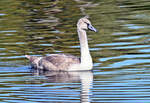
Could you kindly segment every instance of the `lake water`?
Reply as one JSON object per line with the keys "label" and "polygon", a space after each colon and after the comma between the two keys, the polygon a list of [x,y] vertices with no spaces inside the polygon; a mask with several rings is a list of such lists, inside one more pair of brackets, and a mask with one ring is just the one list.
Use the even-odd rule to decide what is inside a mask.
{"label": "lake water", "polygon": [[[0,102],[3,103],[38,103],[36,102],[45,103],[89,103],[150,103],[150,0],[91,0],[66,0],[0,0]],[[93,25],[98,29],[98,33],[88,32],[89,44],[94,63],[93,71],[81,72],[40,72],[31,70],[28,60],[23,56],[26,54],[31,55],[44,56],[53,53],[67,53],[80,56],[80,50],[78,38],[76,31],[76,23],[78,19],[84,15],[84,14],[89,15]]]}

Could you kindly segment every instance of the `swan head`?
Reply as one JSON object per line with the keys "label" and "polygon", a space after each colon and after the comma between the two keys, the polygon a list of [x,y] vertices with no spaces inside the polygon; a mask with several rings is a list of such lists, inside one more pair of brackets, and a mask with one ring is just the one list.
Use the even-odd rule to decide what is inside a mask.
{"label": "swan head", "polygon": [[77,24],[77,28],[80,30],[90,30],[96,32],[98,31],[93,27],[91,23],[88,19],[87,17],[84,17],[80,19],[79,20]]}

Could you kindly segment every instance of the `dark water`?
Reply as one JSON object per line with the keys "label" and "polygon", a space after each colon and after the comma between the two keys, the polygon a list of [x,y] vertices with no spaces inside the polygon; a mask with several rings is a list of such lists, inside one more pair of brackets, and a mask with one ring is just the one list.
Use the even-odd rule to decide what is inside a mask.
{"label": "dark water", "polygon": [[[72,102],[79,103],[79,102],[86,103],[150,103],[150,36],[150,0],[91,0],[66,0],[0,0],[0,103],[7,103],[67,103]],[[75,55],[80,56],[80,51],[78,38],[76,32],[76,21],[85,14],[89,15],[93,24],[99,31],[98,33],[93,33],[89,31],[88,34],[90,50],[94,61],[94,65],[93,72],[63,72],[59,73],[55,72],[47,72],[31,71],[28,60],[24,58],[24,54],[42,56],[54,53],[69,53]]]}

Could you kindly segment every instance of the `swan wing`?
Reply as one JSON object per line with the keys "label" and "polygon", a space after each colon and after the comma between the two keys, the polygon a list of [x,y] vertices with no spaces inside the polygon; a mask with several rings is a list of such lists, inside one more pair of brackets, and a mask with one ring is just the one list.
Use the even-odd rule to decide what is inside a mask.
{"label": "swan wing", "polygon": [[67,71],[65,70],[70,69],[68,67],[73,64],[77,64],[80,63],[80,59],[79,58],[72,55],[64,54],[52,54],[49,56],[43,57],[42,62],[41,60],[41,64],[43,64],[43,66],[47,66],[44,68],[48,70],[63,71]]}

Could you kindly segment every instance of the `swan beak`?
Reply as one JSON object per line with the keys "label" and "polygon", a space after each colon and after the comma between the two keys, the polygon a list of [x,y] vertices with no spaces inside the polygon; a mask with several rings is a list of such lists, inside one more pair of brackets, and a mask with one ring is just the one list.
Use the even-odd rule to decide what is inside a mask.
{"label": "swan beak", "polygon": [[90,23],[88,26],[88,29],[92,31],[97,32],[97,31]]}

